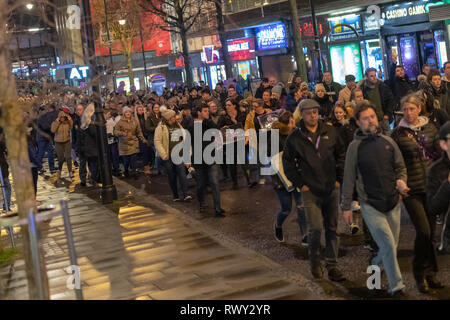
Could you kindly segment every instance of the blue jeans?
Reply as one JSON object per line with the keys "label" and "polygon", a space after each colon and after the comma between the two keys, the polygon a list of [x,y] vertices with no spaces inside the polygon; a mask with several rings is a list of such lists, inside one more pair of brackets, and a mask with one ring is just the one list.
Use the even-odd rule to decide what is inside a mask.
{"label": "blue jeans", "polygon": [[55,170],[54,161],[54,155],[53,150],[54,150],[53,146],[50,142],[50,141],[44,138],[37,140],[38,148],[38,157],[37,161],[38,161],[40,168],[38,169],[42,169],[42,160],[46,152],[47,152],[48,156],[48,160],[50,172]]}
{"label": "blue jeans", "polygon": [[163,160],[163,166],[165,169],[168,176],[169,185],[173,194],[174,199],[178,199],[178,191],[177,178],[183,193],[183,199],[188,195],[187,178],[186,177],[187,175],[185,166],[182,164],[176,165],[170,160]]}
{"label": "blue jeans", "polygon": [[150,153],[151,159],[150,158],[151,165],[153,165],[158,171],[161,170],[162,165],[161,162],[163,161],[160,156],[156,156],[156,150],[155,146],[153,146],[150,148],[153,152],[154,153]]}
{"label": "blue jeans", "polygon": [[213,198],[214,206],[216,211],[221,209],[220,189],[219,182],[219,165],[215,164],[211,165],[207,165],[195,166],[196,173],[198,177],[197,188],[197,197],[201,207],[204,203],[204,196],[206,189],[208,180],[211,188]]}
{"label": "blue jeans", "polygon": [[122,156],[124,167],[125,172],[128,172],[130,167],[130,173],[131,175],[135,175],[136,173],[136,166],[137,154],[133,154],[131,155],[126,155]]}
{"label": "blue jeans", "polygon": [[399,202],[394,209],[386,213],[380,212],[371,206],[365,203],[360,203],[362,215],[373,237],[379,248],[377,256],[373,258],[372,265],[381,265],[384,267],[389,284],[389,293],[403,289],[405,286],[403,283],[399,265],[397,258],[397,252],[400,230],[401,207]]}
{"label": "blue jeans", "polygon": [[140,153],[143,159],[143,166],[145,166],[149,164],[149,148],[147,144],[148,143],[144,143],[139,140],[139,147]]}
{"label": "blue jeans", "polygon": [[3,180],[3,185],[5,190],[5,194],[3,195],[5,199],[4,198],[3,208],[5,210],[6,210],[5,201],[6,199],[6,202],[8,206],[9,209],[11,205],[11,185],[8,177],[4,177]]}
{"label": "blue jeans", "polygon": [[285,220],[288,216],[292,210],[292,199],[293,197],[296,205],[297,213],[297,221],[299,226],[300,232],[303,236],[307,234],[307,223],[304,209],[299,207],[302,203],[301,197],[301,193],[295,190],[289,193],[284,187],[280,188],[275,188],[275,192],[276,192],[280,202],[281,206],[281,210],[277,216],[277,226],[281,228]]}

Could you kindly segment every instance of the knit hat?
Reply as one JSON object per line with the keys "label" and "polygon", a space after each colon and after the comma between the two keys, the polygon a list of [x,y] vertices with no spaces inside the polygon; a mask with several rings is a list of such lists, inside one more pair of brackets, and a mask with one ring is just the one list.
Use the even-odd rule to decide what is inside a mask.
{"label": "knit hat", "polygon": [[280,96],[281,96],[282,88],[280,85],[275,85],[272,89],[272,93],[276,93]]}
{"label": "knit hat", "polygon": [[176,112],[170,109],[166,109],[166,110],[161,111],[161,113],[164,118],[164,119],[168,120],[177,114],[176,113]]}
{"label": "knit hat", "polygon": [[131,108],[127,107],[124,107],[122,110],[122,115],[123,115],[127,112],[133,113],[132,112]]}
{"label": "knit hat", "polygon": [[299,103],[299,107],[301,112],[308,109],[320,108],[320,107],[319,103],[315,100],[311,99],[304,99]]}
{"label": "knit hat", "polygon": [[439,133],[439,138],[442,140],[446,140],[444,139],[450,138],[450,121],[448,121],[442,126],[441,127]]}

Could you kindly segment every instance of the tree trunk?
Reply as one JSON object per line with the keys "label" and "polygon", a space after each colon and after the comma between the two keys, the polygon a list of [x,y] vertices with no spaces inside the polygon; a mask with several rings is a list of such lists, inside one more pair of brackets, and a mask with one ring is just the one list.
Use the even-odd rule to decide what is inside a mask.
{"label": "tree trunk", "polygon": [[191,87],[193,86],[193,77],[190,65],[189,53],[188,49],[187,40],[186,30],[182,29],[181,28],[180,37],[181,35],[182,45],[182,55],[184,59],[185,68],[186,80],[188,86]]}
{"label": "tree trunk", "polygon": [[297,4],[296,0],[289,0],[291,11],[291,18],[292,26],[294,34],[295,52],[295,58],[297,65],[297,75],[301,75],[302,81],[308,82],[306,64],[304,55],[303,51],[303,47],[302,40],[299,28],[299,21],[297,9]]}
{"label": "tree trunk", "polygon": [[134,84],[134,75],[133,70],[132,55],[131,50],[130,52],[126,52],[124,53],[127,61],[128,75],[130,83],[130,89]]}
{"label": "tree trunk", "polygon": [[[222,8],[222,1],[220,0],[215,0],[214,2],[215,4],[217,15],[218,30],[220,41],[222,46],[222,50],[223,58],[225,69],[227,79],[231,79],[233,77],[231,61],[228,52],[227,36],[225,31],[223,15]],[[238,80],[240,79],[235,79]]]}
{"label": "tree trunk", "polygon": [[[8,0],[0,0],[0,6],[2,9],[0,15],[0,103],[2,107],[1,111],[0,124],[4,130],[10,164],[14,182],[14,186],[18,208],[18,214],[20,218],[27,218],[29,212],[36,212],[36,204],[27,145],[27,137],[26,126],[23,120],[23,111],[22,107],[17,100],[17,94],[15,80],[11,72],[11,66],[9,58],[9,42],[5,28],[7,22],[8,4]],[[38,293],[35,281],[34,268],[27,224],[21,227],[23,250],[25,260],[28,283],[29,295],[29,299],[38,299]],[[40,249],[40,264],[39,269],[44,288],[44,299],[49,299],[49,288],[47,275],[43,252]]]}

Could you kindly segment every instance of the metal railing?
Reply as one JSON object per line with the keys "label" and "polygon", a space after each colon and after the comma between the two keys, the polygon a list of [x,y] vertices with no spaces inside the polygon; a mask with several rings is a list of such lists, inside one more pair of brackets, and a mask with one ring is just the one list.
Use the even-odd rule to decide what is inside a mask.
{"label": "metal railing", "polygon": [[[61,200],[58,205],[51,205],[46,208],[39,210],[41,213],[36,214],[31,210],[26,218],[22,218],[18,217],[17,213],[10,214],[0,217],[0,228],[5,227],[8,231],[11,240],[11,244],[14,248],[15,246],[13,227],[18,226],[28,225],[28,228],[30,240],[30,246],[32,254],[32,259],[34,268],[33,272],[38,295],[38,299],[45,299],[45,291],[40,271],[41,259],[39,252],[39,236],[37,227],[37,223],[47,221],[57,216],[62,215],[67,243],[70,262],[72,266],[78,266],[77,261],[77,257],[74,242],[67,201],[65,200]],[[74,288],[77,301],[78,300],[83,300],[83,296],[81,286],[81,279],[79,279]],[[1,178],[2,186],[2,190],[4,189],[3,178]],[[7,202],[5,196],[4,198],[5,203]]]}

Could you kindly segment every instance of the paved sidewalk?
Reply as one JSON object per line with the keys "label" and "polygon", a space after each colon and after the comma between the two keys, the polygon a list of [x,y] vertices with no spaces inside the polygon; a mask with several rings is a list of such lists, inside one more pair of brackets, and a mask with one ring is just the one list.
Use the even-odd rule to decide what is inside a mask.
{"label": "paved sidewalk", "polygon": [[[53,179],[45,180],[39,177],[38,198],[47,204],[56,203],[62,199],[68,199],[75,244],[80,268],[84,299],[315,299],[314,288],[304,288],[287,278],[278,275],[276,270],[282,267],[258,254],[237,245],[220,241],[197,226],[187,223],[178,210],[160,204],[156,199],[138,191],[124,182],[116,180],[116,185],[119,191],[119,201],[113,205],[103,207],[98,201],[98,190],[93,187],[80,189],[67,180],[55,188]],[[42,234],[42,246],[45,252],[50,287],[51,299],[75,299],[75,293],[66,286],[69,276],[65,269],[70,266],[62,218],[58,217],[45,224]],[[12,267],[0,269],[3,282],[9,282],[5,299],[28,299],[27,286],[23,260],[19,258]],[[3,232],[3,242],[8,240]],[[224,223],[222,218],[217,223]]]}

